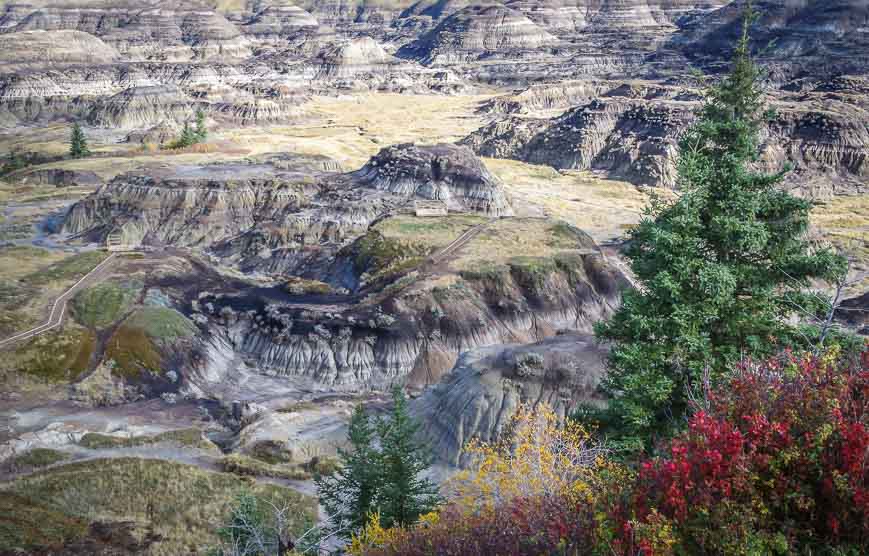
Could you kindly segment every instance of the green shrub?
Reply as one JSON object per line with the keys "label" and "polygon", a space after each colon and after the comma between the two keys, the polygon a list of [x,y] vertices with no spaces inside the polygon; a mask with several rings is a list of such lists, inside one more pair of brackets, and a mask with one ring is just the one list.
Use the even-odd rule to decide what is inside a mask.
{"label": "green shrub", "polygon": [[70,458],[70,454],[56,450],[45,448],[35,448],[17,455],[4,462],[5,467],[13,472],[17,472],[45,467],[64,461]]}

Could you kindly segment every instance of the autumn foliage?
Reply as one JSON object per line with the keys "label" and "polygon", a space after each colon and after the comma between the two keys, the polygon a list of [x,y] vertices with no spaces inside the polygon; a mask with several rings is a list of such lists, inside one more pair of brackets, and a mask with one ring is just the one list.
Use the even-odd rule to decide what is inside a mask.
{"label": "autumn foliage", "polygon": [[660,457],[641,462],[637,481],[624,506],[613,513],[614,521],[625,524],[617,543],[623,553],[636,553],[638,547],[645,554],[668,553],[648,540],[651,521],[671,527],[680,547],[692,553],[719,554],[761,553],[765,554],[826,553],[835,548],[840,554],[862,553],[869,544],[869,357],[865,353],[859,363],[837,364],[833,353],[823,358],[786,356],[762,365],[748,363],[740,366],[726,386],[708,395],[708,406],[695,412],[685,433],[672,441]]}
{"label": "autumn foliage", "polygon": [[685,431],[658,448],[657,455],[625,466],[612,464],[581,428],[559,428],[547,418],[548,413],[521,412],[507,441],[495,446],[471,444],[472,467],[454,482],[453,503],[415,527],[390,531],[358,553],[378,555],[525,554],[602,554],[654,556],[684,554],[736,555],[741,554],[863,554],[869,546],[869,356],[850,362],[831,353],[823,357],[785,355],[762,364],[742,363],[729,380],[699,401]]}
{"label": "autumn foliage", "polygon": [[497,443],[489,444],[473,441],[464,449],[464,457],[469,469],[455,476],[444,488],[451,503],[434,516],[425,516],[417,526],[407,529],[382,531],[376,518],[353,543],[351,553],[370,555],[385,555],[546,554],[573,554],[592,543],[594,494],[602,485],[600,480],[609,465],[601,448],[582,427],[575,423],[560,426],[555,414],[546,407],[533,411],[526,407],[521,407]]}

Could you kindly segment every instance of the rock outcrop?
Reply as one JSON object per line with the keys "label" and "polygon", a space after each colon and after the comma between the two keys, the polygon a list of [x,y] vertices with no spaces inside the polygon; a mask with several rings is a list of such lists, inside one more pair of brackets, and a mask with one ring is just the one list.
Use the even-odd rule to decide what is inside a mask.
{"label": "rock outcrop", "polygon": [[556,38],[520,13],[499,4],[470,5],[447,17],[431,31],[400,50],[397,55],[418,60],[427,65],[474,61],[492,55],[501,57],[522,56],[522,51],[528,52],[541,48],[552,46],[557,42]]}
{"label": "rock outcrop", "polygon": [[[638,83],[610,83],[597,99],[579,105],[554,118],[501,117],[461,141],[482,156],[516,159],[557,168],[601,171],[612,177],[641,185],[675,187],[678,136],[693,122],[700,105],[700,94],[692,88]],[[816,82],[811,89],[797,93],[776,94],[769,101],[776,114],[763,132],[762,167],[775,172],[789,163],[795,169],[788,177],[790,184],[813,196],[862,191],[867,173],[869,135],[867,106],[858,97],[830,94],[827,86]],[[590,85],[584,87],[557,85],[546,95],[541,85],[514,96],[488,102],[487,109],[497,112],[522,113],[539,106],[544,108],[582,97],[595,88]]]}
{"label": "rock outcrop", "polygon": [[39,66],[58,64],[69,65],[105,65],[119,60],[120,56],[116,50],[98,38],[88,33],[75,30],[59,30],[55,31],[35,30],[0,34],[0,71],[5,72]]}
{"label": "rock outcrop", "polygon": [[485,347],[464,353],[452,371],[438,384],[411,402],[411,412],[422,425],[421,435],[439,460],[452,465],[460,465],[462,448],[472,439],[488,442],[496,441],[523,403],[533,408],[545,403],[564,419],[582,404],[602,403],[595,390],[604,372],[604,351],[591,335],[563,334],[533,345],[514,345]]}
{"label": "rock outcrop", "polygon": [[[820,77],[851,73],[865,73],[869,67],[869,34],[865,31],[869,20],[869,5],[859,0],[763,0],[754,2],[754,9],[760,16],[753,28],[752,39],[763,57],[762,62],[771,70],[772,78],[784,79],[801,75]],[[673,37],[670,46],[697,62],[711,64],[725,60],[739,31],[745,0],[736,0],[720,8],[689,19],[683,23],[683,29]]]}
{"label": "rock outcrop", "polygon": [[[333,251],[364,233],[371,222],[417,199],[443,200],[452,210],[498,216],[512,213],[501,184],[485,168],[469,149],[446,144],[426,147],[407,144],[385,149],[358,171],[342,175],[325,173],[319,160],[313,167],[303,159],[282,161],[281,170],[270,164],[244,165],[181,166],[173,169],[159,168],[118,177],[72,207],[62,223],[65,234],[85,234],[99,241],[112,231],[120,232],[125,242],[213,248],[223,256],[244,258],[263,250],[288,249],[295,253],[309,246],[330,246]],[[303,256],[286,261],[285,273],[306,263]]]}
{"label": "rock outcrop", "polygon": [[384,149],[374,157],[361,169],[353,175],[363,185],[402,196],[444,201],[450,209],[463,212],[478,212],[494,216],[503,216],[513,214],[501,184],[486,168],[470,149],[447,144],[428,146],[418,146],[410,144],[403,144]]}
{"label": "rock outcrop", "polygon": [[245,34],[255,37],[257,40],[277,42],[301,31],[318,27],[319,23],[315,17],[297,6],[291,5],[289,6],[268,6],[254,14],[250,20],[245,23],[242,29]]}
{"label": "rock outcrop", "polygon": [[[540,281],[520,267],[509,267],[490,276],[463,275],[454,278],[452,287],[438,292],[421,292],[410,287],[384,296],[373,293],[379,304],[344,296],[307,296],[298,300],[276,290],[205,296],[197,302],[211,322],[210,331],[222,338],[221,343],[250,365],[268,374],[312,381],[317,384],[348,388],[385,387],[396,381],[422,387],[433,383],[452,368],[459,355],[473,348],[513,342],[535,342],[554,335],[560,330],[573,330],[591,334],[594,322],[607,317],[618,306],[621,288],[628,286],[622,274],[610,260],[596,252],[567,257]],[[227,357],[210,349],[204,360],[222,361]]]}
{"label": "rock outcrop", "polygon": [[141,129],[168,122],[181,123],[192,120],[195,110],[195,105],[183,92],[179,87],[171,85],[148,86],[132,87],[110,97],[97,101],[87,116],[88,123],[93,126],[126,129]]}

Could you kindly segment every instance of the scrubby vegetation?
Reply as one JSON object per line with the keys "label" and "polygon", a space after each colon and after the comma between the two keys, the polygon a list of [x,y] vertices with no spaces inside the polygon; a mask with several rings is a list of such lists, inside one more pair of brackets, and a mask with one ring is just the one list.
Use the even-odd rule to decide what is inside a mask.
{"label": "scrubby vegetation", "polygon": [[258,459],[239,454],[233,454],[222,457],[219,463],[221,469],[226,472],[242,476],[257,477],[270,477],[291,480],[307,480],[313,478],[313,473],[301,465],[281,463],[268,463]]}
{"label": "scrubby vegetation", "polygon": [[84,434],[77,444],[89,449],[101,449],[124,448],[151,445],[161,443],[168,443],[213,452],[219,451],[217,446],[205,437],[200,429],[193,428],[168,431],[151,435],[127,436],[118,436],[91,432]]}
{"label": "scrubby vegetation", "polygon": [[25,452],[14,456],[6,460],[3,464],[3,468],[10,473],[15,473],[26,472],[45,467],[67,460],[71,457],[68,453],[47,448],[35,448]]}
{"label": "scrubby vegetation", "polygon": [[180,136],[167,147],[170,149],[181,149],[188,148],[201,143],[207,140],[208,133],[205,120],[207,119],[202,109],[198,109],[195,116],[195,126],[191,126],[189,122],[185,121]]}
{"label": "scrubby vegetation", "polygon": [[111,282],[110,283],[100,284],[80,292],[73,298],[71,306],[76,320],[83,325],[93,329],[102,328],[116,321],[128,310],[134,300],[139,288],[134,285],[122,285]]}
{"label": "scrubby vegetation", "polygon": [[374,229],[358,240],[349,249],[348,254],[352,253],[354,265],[357,272],[361,274],[364,282],[371,283],[388,279],[410,270],[419,265],[434,249],[414,241],[391,238]]}
{"label": "scrubby vegetation", "polygon": [[471,445],[467,451],[475,464],[453,482],[452,504],[414,527],[389,529],[372,520],[354,543],[357,553],[369,555],[465,554],[470,553],[664,555],[693,554],[861,554],[869,542],[869,353],[856,361],[833,350],[821,357],[788,354],[760,363],[743,363],[734,368],[732,377],[715,391],[696,401],[687,430],[658,445],[654,453],[636,462],[618,463],[576,423],[558,429],[550,412],[522,413],[498,446]]}
{"label": "scrubby vegetation", "polygon": [[219,543],[215,525],[224,519],[239,492],[246,491],[263,503],[270,501],[287,507],[287,527],[292,531],[304,530],[313,520],[317,512],[314,500],[287,489],[271,485],[253,485],[248,481],[230,474],[205,472],[193,466],[163,461],[132,458],[92,460],[55,467],[3,485],[0,494],[0,546],[13,550],[19,549],[26,552],[50,551],[73,545],[88,534],[87,524],[96,520],[111,522],[131,521],[140,539],[150,532],[158,537],[147,552],[151,554],[169,556],[192,553],[204,553],[207,547]]}
{"label": "scrubby vegetation", "polygon": [[0,368],[24,374],[41,381],[52,383],[72,382],[88,369],[91,356],[95,349],[96,339],[91,331],[80,328],[68,327],[59,331],[54,331],[43,334],[18,346],[12,351],[5,354],[6,357]]}
{"label": "scrubby vegetation", "polygon": [[18,171],[36,165],[54,161],[56,157],[47,156],[43,153],[35,152],[21,152],[17,150],[13,150],[4,157],[0,157],[0,177],[5,177]]}

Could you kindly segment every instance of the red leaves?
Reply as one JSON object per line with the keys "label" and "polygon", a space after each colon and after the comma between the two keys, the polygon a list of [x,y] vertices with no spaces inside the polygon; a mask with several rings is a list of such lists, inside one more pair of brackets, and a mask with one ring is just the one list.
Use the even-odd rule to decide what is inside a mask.
{"label": "red leaves", "polygon": [[869,356],[863,354],[860,368],[833,365],[828,361],[815,358],[797,359],[791,354],[764,365],[742,364],[731,381],[712,396],[709,410],[695,413],[686,432],[669,443],[664,456],[641,462],[633,498],[633,513],[642,524],[657,512],[673,522],[682,541],[711,553],[727,553],[727,546],[737,546],[749,536],[783,533],[791,546],[843,542],[858,546],[869,543],[869,414]]}

